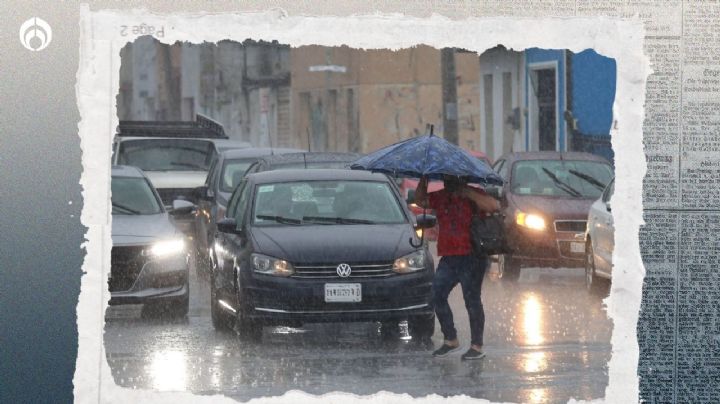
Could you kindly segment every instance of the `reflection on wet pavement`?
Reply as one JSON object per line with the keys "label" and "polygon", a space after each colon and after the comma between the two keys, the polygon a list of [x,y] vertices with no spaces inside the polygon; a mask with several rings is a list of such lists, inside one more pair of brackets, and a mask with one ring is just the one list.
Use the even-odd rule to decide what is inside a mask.
{"label": "reflection on wet pavement", "polygon": [[[489,273],[483,285],[483,298],[486,314],[485,349],[487,357],[482,361],[460,362],[459,353],[440,359],[431,358],[430,351],[443,340],[438,328],[431,341],[412,340],[402,325],[398,336],[381,336],[378,324],[365,323],[343,324],[308,324],[301,328],[281,327],[265,328],[262,343],[242,341],[235,333],[214,331],[210,321],[208,288],[205,279],[193,279],[190,313],[187,320],[169,322],[158,319],[143,319],[137,306],[111,307],[106,314],[105,344],[108,361],[116,384],[130,388],[147,388],[162,391],[186,390],[199,394],[222,394],[242,400],[269,395],[279,395],[296,388],[316,395],[337,390],[366,395],[385,390],[419,397],[434,393],[446,396],[463,394],[495,401],[542,403],[603,397],[607,381],[606,365],[610,355],[611,322],[607,318],[599,298],[584,291],[582,269],[524,269],[518,284],[506,284]],[[456,288],[450,296],[459,337],[467,349],[469,331],[461,293]]]}

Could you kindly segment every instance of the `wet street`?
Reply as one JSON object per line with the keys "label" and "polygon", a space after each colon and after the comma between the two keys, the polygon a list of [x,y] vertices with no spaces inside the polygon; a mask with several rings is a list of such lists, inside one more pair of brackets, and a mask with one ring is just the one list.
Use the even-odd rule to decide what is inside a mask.
{"label": "wet street", "polygon": [[419,397],[434,393],[445,396],[464,395],[498,401],[539,403],[602,398],[606,386],[612,324],[602,308],[600,298],[587,292],[584,287],[582,269],[524,269],[516,284],[500,282],[492,267],[484,281],[482,294],[486,314],[485,341],[486,359],[462,363],[459,356],[468,346],[469,332],[463,300],[458,286],[451,295],[451,304],[463,350],[444,358],[432,358],[430,352],[443,341],[438,324],[431,342],[413,341],[401,325],[399,335],[388,338],[381,335],[377,324],[309,324],[300,329],[281,327],[265,328],[262,343],[247,342],[230,332],[216,332],[211,325],[208,282],[192,270],[190,310],[187,320],[173,321],[141,318],[139,306],[110,307],[106,314],[105,347],[115,383],[124,387],[161,390],[186,390],[198,394],[221,394],[244,401],[261,396],[280,395],[290,390],[302,390],[314,394],[341,391],[364,395],[387,391]]}

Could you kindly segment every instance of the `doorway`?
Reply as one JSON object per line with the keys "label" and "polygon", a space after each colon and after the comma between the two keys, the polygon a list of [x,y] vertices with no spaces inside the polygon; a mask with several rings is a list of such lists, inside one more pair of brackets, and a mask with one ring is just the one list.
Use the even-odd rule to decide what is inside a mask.
{"label": "doorway", "polygon": [[529,74],[531,90],[530,99],[530,125],[533,149],[541,151],[558,151],[557,99],[557,70],[553,63],[553,66],[541,66],[531,67]]}

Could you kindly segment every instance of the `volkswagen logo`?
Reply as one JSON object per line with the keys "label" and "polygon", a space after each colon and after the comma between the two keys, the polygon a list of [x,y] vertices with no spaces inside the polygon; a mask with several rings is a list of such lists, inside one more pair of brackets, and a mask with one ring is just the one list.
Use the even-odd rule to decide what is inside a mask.
{"label": "volkswagen logo", "polygon": [[40,51],[46,48],[52,40],[52,30],[49,24],[45,21],[37,17],[33,17],[22,24],[19,32],[19,36],[21,44],[30,51]]}
{"label": "volkswagen logo", "polygon": [[338,265],[336,269],[338,276],[345,278],[350,276],[352,271],[351,267],[347,264],[343,263],[339,265]]}

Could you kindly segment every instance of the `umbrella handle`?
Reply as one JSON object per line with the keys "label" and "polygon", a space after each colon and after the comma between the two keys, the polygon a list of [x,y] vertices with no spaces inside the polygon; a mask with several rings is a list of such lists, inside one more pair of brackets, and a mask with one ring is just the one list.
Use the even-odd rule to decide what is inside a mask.
{"label": "umbrella handle", "polygon": [[409,238],[409,242],[412,247],[417,248],[423,246],[424,242],[424,231],[420,237],[420,241],[419,244],[416,245],[413,237]]}

